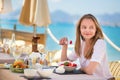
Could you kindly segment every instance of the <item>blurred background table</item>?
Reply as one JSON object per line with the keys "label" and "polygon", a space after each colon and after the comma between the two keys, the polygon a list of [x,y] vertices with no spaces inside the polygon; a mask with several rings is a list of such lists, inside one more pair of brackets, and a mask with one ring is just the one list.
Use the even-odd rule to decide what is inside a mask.
{"label": "blurred background table", "polygon": [[[15,60],[13,56],[5,53],[0,53],[0,64],[8,63],[9,64],[13,63]],[[22,54],[20,58],[20,59],[24,59],[25,55],[26,54]]]}
{"label": "blurred background table", "polygon": [[3,63],[13,63],[15,59],[11,56],[9,54],[1,53],[0,54],[0,61],[1,65]]}

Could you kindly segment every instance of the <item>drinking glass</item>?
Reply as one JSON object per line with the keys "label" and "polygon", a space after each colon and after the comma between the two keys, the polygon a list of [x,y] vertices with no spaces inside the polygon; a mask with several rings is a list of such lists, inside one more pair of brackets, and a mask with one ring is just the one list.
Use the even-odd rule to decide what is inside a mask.
{"label": "drinking glass", "polygon": [[49,65],[52,66],[54,65],[55,59],[54,61],[55,52],[53,51],[49,51],[48,53]]}
{"label": "drinking glass", "polygon": [[5,38],[3,40],[3,47],[5,51],[6,54],[9,48],[9,39]]}
{"label": "drinking glass", "polygon": [[26,45],[24,46],[23,47],[23,53],[28,54],[26,55],[30,55],[32,52],[32,46],[30,45]]}
{"label": "drinking glass", "polygon": [[47,66],[47,62],[46,57],[48,53],[45,49],[44,53],[41,53],[40,65],[41,64],[44,66],[42,67]]}
{"label": "drinking glass", "polygon": [[38,44],[38,51],[41,53],[45,53],[44,49],[44,45],[40,44]]}
{"label": "drinking glass", "polygon": [[22,51],[22,47],[16,46],[14,46],[13,49],[12,54],[13,52],[13,58],[14,56],[15,60],[18,60],[21,55]]}
{"label": "drinking glass", "polygon": [[52,52],[49,52],[49,58],[50,64],[52,64],[53,56]]}

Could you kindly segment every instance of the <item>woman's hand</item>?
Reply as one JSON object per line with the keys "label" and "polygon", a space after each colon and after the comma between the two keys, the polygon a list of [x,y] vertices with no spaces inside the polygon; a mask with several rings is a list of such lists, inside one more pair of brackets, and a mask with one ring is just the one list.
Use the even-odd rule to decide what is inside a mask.
{"label": "woman's hand", "polygon": [[68,40],[65,36],[64,38],[61,38],[59,42],[60,45],[68,45]]}

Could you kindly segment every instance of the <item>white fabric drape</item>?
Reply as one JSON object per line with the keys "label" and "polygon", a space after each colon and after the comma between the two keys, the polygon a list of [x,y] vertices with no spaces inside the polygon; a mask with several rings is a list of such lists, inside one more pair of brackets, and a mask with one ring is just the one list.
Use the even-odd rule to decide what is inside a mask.
{"label": "white fabric drape", "polygon": [[107,42],[114,48],[119,51],[120,51],[120,48],[116,45],[107,37],[105,33],[103,33],[104,36]]}
{"label": "white fabric drape", "polygon": [[51,23],[49,12],[47,1],[48,0],[25,0],[21,13],[19,21],[20,23],[28,26],[30,25],[34,26],[34,36],[36,36],[36,26],[43,27],[41,26],[46,27]]}
{"label": "white fabric drape", "polygon": [[46,27],[51,23],[48,7],[47,0],[25,0],[21,13],[19,21],[20,21],[20,23],[30,26],[28,25],[33,25],[31,26],[35,25],[41,27],[42,26]]}
{"label": "white fabric drape", "polygon": [[[107,42],[114,48],[118,51],[120,51],[120,48],[116,45],[107,37],[105,33],[103,33],[104,36]],[[49,28],[47,28],[47,32],[54,41],[58,44],[59,44],[59,40],[55,37]],[[74,47],[74,45],[68,45],[69,48]]]}
{"label": "white fabric drape", "polygon": [[[59,44],[59,40],[55,37],[49,28],[47,28],[47,32],[54,41],[58,44]],[[74,47],[74,45],[68,45],[69,49],[70,48]]]}
{"label": "white fabric drape", "polygon": [[36,5],[35,14],[34,12],[35,17],[34,15],[33,23],[34,23],[38,26],[42,26],[47,27],[51,22],[48,8],[47,0],[37,0]]}

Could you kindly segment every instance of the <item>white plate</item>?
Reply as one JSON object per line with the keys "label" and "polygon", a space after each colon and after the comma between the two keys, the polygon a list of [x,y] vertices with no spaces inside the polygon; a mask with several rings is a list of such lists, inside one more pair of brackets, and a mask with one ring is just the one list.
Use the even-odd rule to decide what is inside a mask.
{"label": "white plate", "polygon": [[[75,70],[77,66],[75,67],[71,66],[67,66],[63,65],[66,72],[67,71],[71,71]],[[63,61],[57,64],[60,66],[62,66],[60,65],[66,63],[64,62],[68,62],[72,64],[73,64],[73,62],[67,61]]]}

